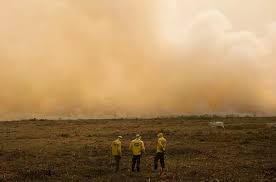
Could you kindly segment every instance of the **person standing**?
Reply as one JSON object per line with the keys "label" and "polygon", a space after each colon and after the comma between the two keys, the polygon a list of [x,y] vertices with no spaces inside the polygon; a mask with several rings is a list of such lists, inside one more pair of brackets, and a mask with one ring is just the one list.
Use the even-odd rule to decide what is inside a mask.
{"label": "person standing", "polygon": [[137,172],[140,172],[140,162],[142,154],[145,152],[145,148],[144,143],[141,139],[141,136],[138,134],[136,134],[136,138],[133,140],[131,142],[129,146],[129,150],[131,151],[133,156],[132,159],[132,171],[133,173],[136,165]]}
{"label": "person standing", "polygon": [[120,167],[120,161],[122,153],[121,146],[122,146],[121,142],[123,138],[122,136],[118,136],[118,138],[112,142],[111,146],[112,154],[114,162],[113,164],[112,162],[112,166],[113,168],[115,164],[115,171],[118,172]]}
{"label": "person standing", "polygon": [[157,138],[158,136],[156,147],[156,152],[154,160],[154,170],[157,170],[158,166],[158,162],[160,159],[160,163],[162,168],[162,173],[165,167],[165,152],[166,148],[167,140],[164,138],[163,133],[158,133]]}

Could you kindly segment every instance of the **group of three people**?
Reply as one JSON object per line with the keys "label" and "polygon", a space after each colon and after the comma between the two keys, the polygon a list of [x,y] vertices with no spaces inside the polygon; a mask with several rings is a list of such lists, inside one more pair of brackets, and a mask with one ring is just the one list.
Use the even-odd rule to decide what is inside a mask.
{"label": "group of three people", "polygon": [[[131,151],[133,157],[132,158],[132,170],[134,173],[135,165],[138,173],[140,170],[140,161],[141,157],[145,151],[145,147],[144,143],[141,139],[141,136],[138,134],[136,134],[136,138],[130,142],[129,146],[129,150]],[[156,144],[156,152],[154,160],[154,169],[157,170],[158,166],[158,162],[159,160],[162,168],[162,172],[165,167],[165,162],[164,160],[166,145],[167,142],[163,135],[163,133],[158,133],[157,137],[158,137]],[[118,136],[118,138],[112,142],[111,146],[114,163],[113,162],[112,167],[115,167],[115,171],[118,172],[120,164],[120,160],[122,155],[122,148],[121,150],[122,145],[122,141],[123,137],[122,136]]]}

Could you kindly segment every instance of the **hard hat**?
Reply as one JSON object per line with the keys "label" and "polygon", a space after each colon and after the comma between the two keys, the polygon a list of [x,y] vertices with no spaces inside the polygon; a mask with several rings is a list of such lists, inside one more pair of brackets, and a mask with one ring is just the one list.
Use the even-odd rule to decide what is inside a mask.
{"label": "hard hat", "polygon": [[138,134],[136,134],[136,138],[140,138],[141,136]]}
{"label": "hard hat", "polygon": [[119,139],[123,139],[123,137],[122,136],[118,136]]}

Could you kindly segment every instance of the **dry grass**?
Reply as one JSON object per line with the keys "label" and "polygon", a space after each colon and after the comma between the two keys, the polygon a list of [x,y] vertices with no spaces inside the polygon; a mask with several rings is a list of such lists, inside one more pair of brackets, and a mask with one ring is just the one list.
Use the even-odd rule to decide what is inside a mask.
{"label": "dry grass", "polygon": [[[0,122],[0,181],[146,181],[150,179],[156,181],[276,181],[276,131],[267,129],[264,123],[276,122],[276,118],[218,118],[225,123],[226,130],[209,130],[207,122],[215,118],[190,117],[188,118],[146,119],[120,120],[101,120],[55,121],[39,120]],[[166,163],[167,167],[165,174],[161,176],[152,170],[154,151],[155,136],[158,131],[163,131],[168,141],[168,147]],[[127,150],[128,144],[136,133],[141,134],[146,146],[146,154],[142,157],[141,174],[129,172],[131,156]],[[118,135],[124,135],[121,172],[117,174],[112,173],[110,166],[110,143]]]}

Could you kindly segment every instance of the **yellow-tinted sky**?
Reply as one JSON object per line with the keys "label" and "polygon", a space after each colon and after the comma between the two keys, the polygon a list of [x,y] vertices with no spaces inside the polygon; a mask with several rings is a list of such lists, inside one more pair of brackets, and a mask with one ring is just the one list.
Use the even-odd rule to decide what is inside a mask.
{"label": "yellow-tinted sky", "polygon": [[[166,0],[156,0],[156,2],[161,2],[163,8],[173,9],[175,13],[181,15],[184,19],[188,20],[199,13],[202,12],[214,9],[218,10],[224,14],[233,24],[237,29],[246,29],[250,30],[259,29],[263,27],[263,25],[268,24],[275,20],[276,16],[276,1],[272,0],[242,0],[244,1],[236,0],[199,0],[195,1],[185,0],[174,0],[170,1]],[[168,13],[163,13],[164,17]]]}
{"label": "yellow-tinted sky", "polygon": [[77,1],[73,0],[0,0],[0,120],[32,117],[112,117],[155,116],[177,114],[228,113],[247,113],[276,114],[276,76],[275,71],[276,25],[276,0],[194,0],[100,0],[96,1],[86,0]]}

